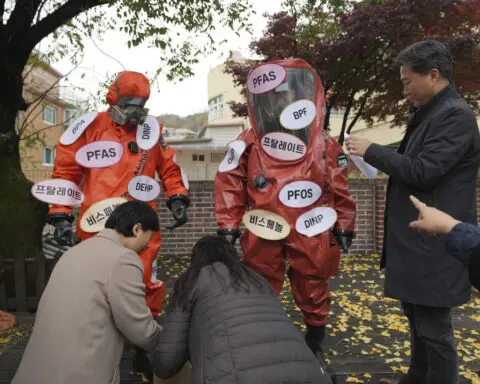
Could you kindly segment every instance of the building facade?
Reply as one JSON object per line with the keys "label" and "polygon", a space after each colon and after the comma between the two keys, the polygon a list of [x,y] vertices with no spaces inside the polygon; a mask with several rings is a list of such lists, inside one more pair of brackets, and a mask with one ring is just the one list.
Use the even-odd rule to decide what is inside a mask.
{"label": "building facade", "polygon": [[27,178],[34,182],[50,178],[52,172],[56,154],[56,146],[60,137],[77,113],[76,107],[65,100],[61,97],[60,82],[62,74],[47,64],[43,63],[28,70],[25,74],[23,96],[30,106],[27,110],[19,113],[16,124],[17,131],[21,134],[20,150],[23,170]]}

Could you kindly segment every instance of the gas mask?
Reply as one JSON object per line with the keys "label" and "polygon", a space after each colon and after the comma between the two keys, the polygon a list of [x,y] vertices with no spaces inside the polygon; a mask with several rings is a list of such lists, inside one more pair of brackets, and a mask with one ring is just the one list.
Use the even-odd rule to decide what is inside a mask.
{"label": "gas mask", "polygon": [[144,123],[146,118],[148,115],[148,109],[144,107],[146,100],[138,98],[120,98],[118,104],[110,107],[109,110],[110,117],[118,124],[122,126],[127,125],[135,127]]}

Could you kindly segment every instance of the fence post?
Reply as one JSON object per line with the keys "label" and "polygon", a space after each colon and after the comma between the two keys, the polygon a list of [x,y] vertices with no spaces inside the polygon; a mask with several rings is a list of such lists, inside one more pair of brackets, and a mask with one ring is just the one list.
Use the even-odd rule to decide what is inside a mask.
{"label": "fence post", "polygon": [[27,291],[26,284],[25,261],[23,255],[15,255],[14,262],[14,281],[16,301],[16,305],[15,307],[17,312],[27,312]]}

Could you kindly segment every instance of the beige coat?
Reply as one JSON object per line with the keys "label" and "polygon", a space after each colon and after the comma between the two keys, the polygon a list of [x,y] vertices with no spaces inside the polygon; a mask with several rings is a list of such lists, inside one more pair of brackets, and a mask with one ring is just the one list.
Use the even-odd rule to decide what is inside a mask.
{"label": "beige coat", "polygon": [[77,245],[64,254],[55,267],[40,302],[32,334],[12,384],[115,384],[119,383],[119,366],[124,346],[125,339],[134,344],[149,350],[157,343],[161,328],[154,320],[145,302],[143,278],[143,268],[139,255],[121,245],[121,238],[114,230],[105,229],[96,236]]}

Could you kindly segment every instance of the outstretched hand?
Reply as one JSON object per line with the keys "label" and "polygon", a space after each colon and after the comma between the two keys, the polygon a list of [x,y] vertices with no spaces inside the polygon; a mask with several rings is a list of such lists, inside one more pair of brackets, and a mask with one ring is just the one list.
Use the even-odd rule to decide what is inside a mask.
{"label": "outstretched hand", "polygon": [[413,221],[409,224],[410,227],[421,231],[425,231],[432,235],[449,233],[453,228],[456,225],[460,222],[444,212],[432,207],[430,207],[413,196],[409,197],[414,206],[418,209],[419,213],[417,220]]}

